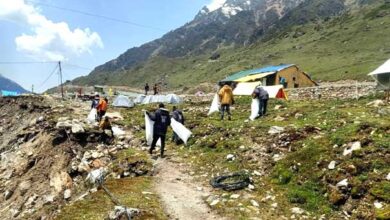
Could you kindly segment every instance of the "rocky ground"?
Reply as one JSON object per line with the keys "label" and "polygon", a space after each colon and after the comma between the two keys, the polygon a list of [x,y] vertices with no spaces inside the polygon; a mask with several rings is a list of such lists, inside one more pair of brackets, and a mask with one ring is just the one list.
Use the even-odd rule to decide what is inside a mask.
{"label": "rocky ground", "polygon": [[[105,186],[123,206],[136,209],[140,212],[135,219],[201,219],[260,219],[389,219],[390,148],[390,107],[377,96],[340,100],[271,101],[268,116],[252,122],[248,121],[250,98],[237,98],[232,121],[219,121],[218,115],[206,116],[210,101],[188,100],[181,106],[187,119],[186,126],[194,133],[187,146],[177,146],[168,141],[167,158],[161,160],[148,156],[144,138],[144,125],[142,109],[153,110],[155,106],[138,106],[132,109],[110,109],[109,113],[114,120],[115,126],[125,131],[114,139],[107,138],[107,134],[87,123],[88,103],[73,101],[62,101],[43,96],[36,97],[0,98],[0,151],[1,155],[0,178],[0,214],[6,219],[105,219],[116,206],[102,188],[96,188],[85,180],[92,170],[103,170],[107,173]],[[209,182],[213,177],[237,171],[245,172],[252,181],[247,188],[234,192],[211,188]],[[113,219],[116,213],[111,213]]]}
{"label": "rocky ground", "polygon": [[[122,161],[118,159],[119,153],[127,150],[134,140],[128,131],[113,139],[109,138],[108,134],[97,129],[96,124],[88,124],[86,117],[89,111],[88,104],[80,102],[55,100],[50,97],[26,96],[28,97],[0,98],[1,123],[0,134],[1,146],[0,187],[2,195],[0,199],[0,211],[2,216],[7,219],[51,219],[56,216],[60,218],[63,207],[78,201],[83,201],[90,194],[99,190],[89,184],[85,179],[92,170],[105,169],[111,175],[117,179],[122,177],[146,175],[151,169],[150,164],[144,160],[127,161],[127,157]],[[120,115],[111,112],[111,117],[117,120]],[[111,210],[107,210],[106,215]]]}

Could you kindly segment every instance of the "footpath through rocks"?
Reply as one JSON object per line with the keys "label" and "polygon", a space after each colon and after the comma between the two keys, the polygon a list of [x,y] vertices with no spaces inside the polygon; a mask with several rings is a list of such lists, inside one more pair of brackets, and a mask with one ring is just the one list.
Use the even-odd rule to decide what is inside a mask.
{"label": "footpath through rocks", "polygon": [[212,219],[226,219],[212,212],[211,209],[203,202],[203,197],[208,195],[207,189],[195,183],[193,178],[188,174],[187,169],[184,165],[167,158],[168,159],[158,159],[155,165],[155,190],[159,195],[164,208],[170,219],[205,219],[203,220]]}

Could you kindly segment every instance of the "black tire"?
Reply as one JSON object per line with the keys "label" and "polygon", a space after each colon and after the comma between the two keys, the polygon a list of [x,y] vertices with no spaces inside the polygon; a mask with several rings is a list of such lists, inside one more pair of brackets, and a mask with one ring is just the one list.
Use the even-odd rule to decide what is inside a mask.
{"label": "black tire", "polygon": [[[249,186],[250,182],[251,182],[249,177],[247,174],[243,173],[232,173],[234,174],[225,175],[216,177],[211,180],[210,183],[214,188],[219,188],[228,191],[233,191],[243,189]],[[235,181],[237,182],[229,183],[223,183],[223,181],[224,181],[231,178],[236,178],[239,177],[239,180]]]}

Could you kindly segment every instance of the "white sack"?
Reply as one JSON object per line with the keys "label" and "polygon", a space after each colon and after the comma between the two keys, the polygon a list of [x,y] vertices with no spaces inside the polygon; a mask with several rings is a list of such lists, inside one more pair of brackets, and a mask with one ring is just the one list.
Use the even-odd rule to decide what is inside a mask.
{"label": "white sack", "polygon": [[[146,112],[145,113],[145,134],[148,147],[149,146],[151,146],[153,139],[153,131],[154,121],[151,120]],[[161,146],[161,140],[158,140],[157,144],[155,145],[160,146]]]}
{"label": "white sack", "polygon": [[106,172],[104,169],[105,168],[102,168],[98,169],[91,171],[88,175],[86,179],[86,181],[88,181],[92,184],[98,185],[98,186],[103,184],[104,183],[104,179]]}
{"label": "white sack", "polygon": [[215,94],[214,98],[211,105],[210,109],[208,113],[208,115],[210,115],[215,112],[218,112],[219,110],[219,104],[220,106],[218,94]]}
{"label": "white sack", "polygon": [[126,134],[125,131],[124,131],[118,127],[117,126],[113,126],[112,128],[113,134],[114,136],[118,137]]}
{"label": "white sack", "polygon": [[256,120],[254,119],[258,116],[259,110],[259,99],[255,98],[257,99],[252,99],[251,110],[250,120],[253,120],[251,121]]}
{"label": "white sack", "polygon": [[172,129],[186,145],[187,143],[187,142],[189,138],[192,134],[193,133],[182,124],[178,122],[173,118],[171,120],[171,125]]}
{"label": "white sack", "polygon": [[94,107],[90,112],[87,118],[88,122],[92,124],[95,122],[96,122],[97,112],[97,111]]}

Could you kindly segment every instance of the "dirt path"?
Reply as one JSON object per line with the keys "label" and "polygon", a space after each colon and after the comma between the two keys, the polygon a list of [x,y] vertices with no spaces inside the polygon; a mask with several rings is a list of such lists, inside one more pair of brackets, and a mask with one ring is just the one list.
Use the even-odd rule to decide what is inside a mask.
{"label": "dirt path", "polygon": [[155,166],[156,172],[156,191],[159,195],[166,211],[170,219],[188,220],[199,219],[205,220],[212,219],[224,219],[211,211],[211,209],[203,202],[202,196],[208,194],[204,187],[201,188],[193,183],[192,177],[185,173],[184,167],[180,166],[180,164],[173,162],[168,159],[158,159]]}

